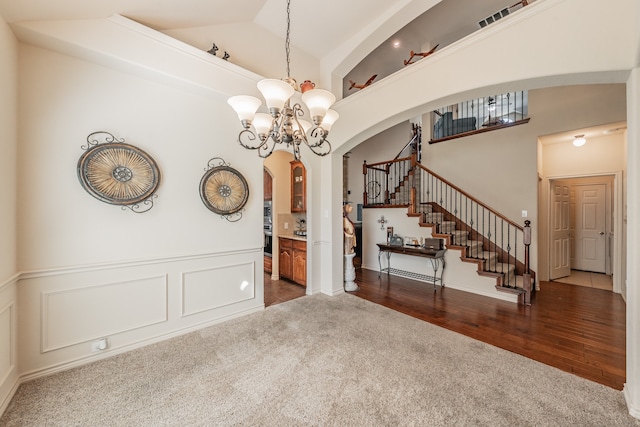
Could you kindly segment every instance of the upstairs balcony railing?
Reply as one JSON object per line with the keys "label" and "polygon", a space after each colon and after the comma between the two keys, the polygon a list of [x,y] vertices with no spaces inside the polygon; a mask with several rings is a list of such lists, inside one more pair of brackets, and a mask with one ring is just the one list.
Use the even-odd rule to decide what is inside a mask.
{"label": "upstairs balcony railing", "polygon": [[503,128],[526,123],[528,122],[528,91],[517,91],[483,97],[465,101],[432,111],[431,118],[433,124],[430,143],[438,142],[469,135]]}

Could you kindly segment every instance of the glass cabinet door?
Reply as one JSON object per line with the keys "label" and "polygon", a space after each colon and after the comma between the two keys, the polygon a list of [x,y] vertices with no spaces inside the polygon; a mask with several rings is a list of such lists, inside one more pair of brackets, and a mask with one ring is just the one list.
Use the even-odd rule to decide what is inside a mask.
{"label": "glass cabinet door", "polygon": [[291,164],[291,212],[301,213],[302,212],[306,212],[306,200],[305,202],[306,184],[305,169],[303,165],[300,161],[293,161]]}

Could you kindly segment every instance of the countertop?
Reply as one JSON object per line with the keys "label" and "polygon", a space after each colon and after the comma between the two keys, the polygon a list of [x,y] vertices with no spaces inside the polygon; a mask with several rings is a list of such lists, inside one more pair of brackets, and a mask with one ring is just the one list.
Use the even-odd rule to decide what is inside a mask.
{"label": "countertop", "polygon": [[287,234],[279,234],[278,237],[283,238],[300,241],[305,241],[307,240],[305,236],[300,236],[294,235],[291,233]]}

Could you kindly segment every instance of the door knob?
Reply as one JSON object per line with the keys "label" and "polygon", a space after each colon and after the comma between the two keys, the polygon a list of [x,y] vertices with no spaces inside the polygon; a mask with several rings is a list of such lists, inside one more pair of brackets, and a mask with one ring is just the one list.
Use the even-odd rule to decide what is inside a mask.
{"label": "door knob", "polygon": [[599,232],[599,235],[604,235],[605,233],[606,232],[601,232],[603,231]]}

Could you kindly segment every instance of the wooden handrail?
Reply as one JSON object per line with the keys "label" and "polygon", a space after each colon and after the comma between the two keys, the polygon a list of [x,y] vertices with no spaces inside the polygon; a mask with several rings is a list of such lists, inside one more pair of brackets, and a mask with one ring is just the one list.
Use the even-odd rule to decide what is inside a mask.
{"label": "wooden handrail", "polygon": [[366,164],[367,169],[368,168],[384,171],[387,169],[384,169],[376,168],[376,166],[385,166],[385,168],[389,165],[395,163],[411,160],[412,156],[415,156],[412,154],[411,156],[407,157],[401,158],[370,164]]}
{"label": "wooden handrail", "polygon": [[469,199],[480,206],[490,211],[503,220],[507,222],[511,225],[517,228],[522,232],[524,227],[518,224],[501,214],[496,210],[490,207],[477,199],[439,175],[430,170],[422,165],[418,163],[417,166],[431,175],[435,177],[444,183],[457,191],[462,194]]}
{"label": "wooden handrail", "polygon": [[[429,204],[433,207],[427,212],[439,212],[442,216],[433,224],[436,234],[442,232],[438,237],[448,237],[448,244],[465,246],[466,238],[481,242],[479,251],[476,244],[470,253],[465,250],[463,257],[474,261],[488,259],[480,255],[483,251],[495,252],[497,256],[493,261],[482,261],[482,270],[488,274],[504,273],[498,277],[497,287],[518,293],[514,273],[522,275],[524,292],[523,302],[527,305],[531,303],[530,297],[536,273],[530,270],[530,261],[529,246],[531,242],[531,233],[530,222],[526,221],[524,227],[508,218],[421,164],[415,152],[408,157],[380,162],[371,165],[363,164],[365,190],[364,195],[364,207],[408,207],[410,216],[424,215],[422,221],[427,221],[426,213],[420,208],[420,204]],[[464,242],[458,243],[458,237],[447,224],[446,231],[440,231],[444,223],[455,221],[455,230],[468,231],[464,238]],[[367,185],[375,192],[372,196],[373,203],[368,204]],[[524,261],[517,257],[523,245],[524,243]],[[469,203],[471,208],[471,217],[467,216],[467,207]],[[464,202],[464,214],[457,209],[463,207]],[[480,209],[482,214],[480,223],[478,215]],[[473,213],[474,209],[476,217],[474,222]],[[488,215],[485,223],[485,211]]]}

